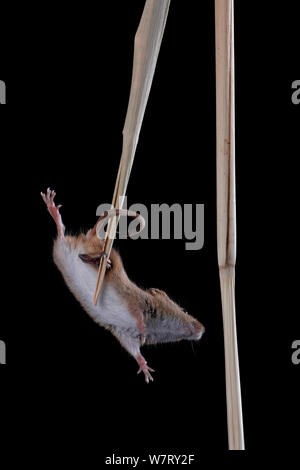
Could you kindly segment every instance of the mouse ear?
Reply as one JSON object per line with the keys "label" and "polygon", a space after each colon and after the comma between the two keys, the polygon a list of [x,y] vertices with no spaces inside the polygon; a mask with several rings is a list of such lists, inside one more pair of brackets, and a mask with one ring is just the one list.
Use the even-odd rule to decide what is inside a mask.
{"label": "mouse ear", "polygon": [[169,296],[166,293],[166,292],[156,288],[150,288],[146,290],[152,295],[155,296],[155,295],[159,295],[167,297]]}
{"label": "mouse ear", "polygon": [[93,255],[83,254],[79,254],[79,258],[84,262],[89,264],[93,264],[99,266],[100,259],[100,255]]}

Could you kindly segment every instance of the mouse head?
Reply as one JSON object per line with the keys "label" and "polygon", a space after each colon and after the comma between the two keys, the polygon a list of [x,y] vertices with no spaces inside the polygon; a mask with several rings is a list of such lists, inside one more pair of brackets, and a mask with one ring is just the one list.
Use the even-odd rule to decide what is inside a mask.
{"label": "mouse head", "polygon": [[[163,312],[164,320],[168,326],[168,339],[171,334],[173,341],[184,339],[191,340],[199,340],[202,336],[205,330],[204,326],[198,321],[190,315],[179,305],[175,302],[162,290],[152,288],[147,290],[154,302],[150,301],[148,306],[150,317],[155,317],[158,311]],[[160,341],[164,341],[161,338]]]}

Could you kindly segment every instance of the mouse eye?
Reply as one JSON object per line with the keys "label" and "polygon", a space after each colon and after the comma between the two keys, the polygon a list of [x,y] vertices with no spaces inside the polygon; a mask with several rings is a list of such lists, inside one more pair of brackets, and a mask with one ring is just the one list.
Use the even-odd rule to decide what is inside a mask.
{"label": "mouse eye", "polygon": [[182,310],[185,314],[189,314],[188,313],[186,309],[182,309]]}

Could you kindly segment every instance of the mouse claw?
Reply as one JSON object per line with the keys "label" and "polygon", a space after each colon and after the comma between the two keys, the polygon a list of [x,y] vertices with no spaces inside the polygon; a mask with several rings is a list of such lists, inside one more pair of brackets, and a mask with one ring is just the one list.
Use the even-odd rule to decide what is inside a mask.
{"label": "mouse claw", "polygon": [[154,381],[153,377],[152,376],[149,371],[150,370],[152,369],[149,369],[145,372],[141,367],[136,374],[140,374],[143,370],[145,377],[146,384],[147,383],[149,383],[149,381]]}
{"label": "mouse claw", "polygon": [[110,270],[112,267],[112,263],[109,257],[107,260],[107,262],[106,269]]}
{"label": "mouse claw", "polygon": [[108,258],[107,254],[104,252],[103,251],[100,255],[99,263],[101,258],[102,257],[106,259],[106,269],[109,270],[112,268],[112,263],[110,258]]}

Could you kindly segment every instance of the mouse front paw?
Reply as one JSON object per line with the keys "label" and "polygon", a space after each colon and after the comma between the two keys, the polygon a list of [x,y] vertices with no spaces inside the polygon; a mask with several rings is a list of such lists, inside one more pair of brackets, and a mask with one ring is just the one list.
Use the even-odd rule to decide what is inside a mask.
{"label": "mouse front paw", "polygon": [[56,224],[59,238],[60,237],[64,237],[64,232],[65,230],[59,210],[62,206],[60,205],[56,206],[54,202],[54,198],[56,194],[55,191],[54,191],[49,188],[48,187],[46,194],[45,194],[41,192],[41,196],[45,203],[47,207],[48,211],[54,220]]}

